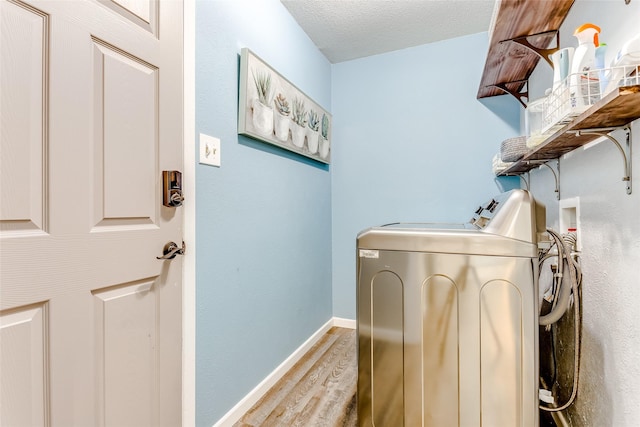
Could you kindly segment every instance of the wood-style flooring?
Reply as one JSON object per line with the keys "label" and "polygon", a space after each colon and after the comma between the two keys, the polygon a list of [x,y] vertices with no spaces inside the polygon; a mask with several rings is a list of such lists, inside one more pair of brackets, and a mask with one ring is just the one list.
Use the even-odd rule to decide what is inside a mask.
{"label": "wood-style flooring", "polygon": [[334,327],[327,332],[294,366],[286,375],[271,388],[267,394],[236,423],[234,427],[276,426],[281,427],[299,426],[308,427],[357,427],[356,389],[357,383],[356,330]]}

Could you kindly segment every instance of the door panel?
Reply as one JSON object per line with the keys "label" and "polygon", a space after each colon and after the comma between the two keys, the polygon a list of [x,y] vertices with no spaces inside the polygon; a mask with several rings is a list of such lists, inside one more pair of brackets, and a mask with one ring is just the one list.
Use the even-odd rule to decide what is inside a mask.
{"label": "door panel", "polygon": [[152,0],[98,0],[104,5],[128,20],[154,35],[157,35],[157,24],[158,20],[157,11],[158,11],[156,1]]}
{"label": "door panel", "polygon": [[158,72],[157,68],[94,38],[94,119],[96,180],[94,192],[97,224],[108,225],[139,223],[154,223],[160,204],[155,191],[156,180],[160,173],[158,169],[158,93]]}
{"label": "door panel", "polygon": [[38,304],[26,307],[22,307],[3,313],[0,317],[0,339],[2,343],[0,350],[0,372],[2,372],[2,381],[0,381],[0,391],[2,398],[2,411],[0,411],[0,425],[7,426],[27,426],[46,425],[48,421],[48,412],[45,405],[47,400],[47,381],[48,351],[46,343],[47,333],[47,325],[46,304]]}
{"label": "door panel", "polygon": [[[182,3],[178,1],[141,2],[39,1],[0,0],[2,27],[0,75],[2,81],[0,146],[2,162],[0,173],[0,314],[3,379],[0,394],[2,425],[14,419],[17,425],[112,426],[175,426],[181,424],[181,350],[182,258],[166,261],[156,259],[167,241],[182,242],[182,208],[162,208],[161,171],[182,169]],[[142,30],[136,19],[163,26],[162,38]],[[14,367],[15,376],[5,382],[5,366]],[[123,5],[135,19],[122,19]],[[28,393],[15,391],[28,382]]]}
{"label": "door panel", "polygon": [[0,4],[1,10],[0,43],[0,56],[3,62],[11,62],[13,67],[2,67],[0,77],[2,90],[0,96],[0,125],[2,142],[0,150],[0,201],[0,230],[7,232],[11,230],[20,231],[45,230],[45,199],[43,190],[45,186],[45,157],[47,141],[45,127],[47,107],[46,86],[48,68],[47,57],[47,28],[48,18],[45,14],[22,3],[9,3],[4,1]]}
{"label": "door panel", "polygon": [[97,372],[99,376],[99,399],[104,400],[104,425],[121,426],[127,425],[144,426],[158,425],[157,416],[158,407],[157,392],[158,329],[157,320],[158,312],[157,277],[143,280],[94,292],[96,321],[95,326],[95,334],[97,353]]}
{"label": "door panel", "polygon": [[150,0],[141,1],[139,0],[115,0],[112,2],[119,5],[141,19],[145,22],[150,22],[151,14],[150,8],[152,1]]}

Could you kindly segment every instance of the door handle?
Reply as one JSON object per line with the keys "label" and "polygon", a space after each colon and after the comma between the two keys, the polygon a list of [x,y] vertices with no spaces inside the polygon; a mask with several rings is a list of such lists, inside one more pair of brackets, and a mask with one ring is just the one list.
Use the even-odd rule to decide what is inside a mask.
{"label": "door handle", "polygon": [[169,204],[173,207],[181,206],[183,201],[184,201],[184,197],[181,192],[181,190],[173,190],[169,198]]}
{"label": "door handle", "polygon": [[165,260],[170,260],[174,258],[178,255],[183,255],[185,251],[186,247],[184,240],[180,248],[175,242],[168,242],[164,247],[163,251],[163,255],[155,258]]}

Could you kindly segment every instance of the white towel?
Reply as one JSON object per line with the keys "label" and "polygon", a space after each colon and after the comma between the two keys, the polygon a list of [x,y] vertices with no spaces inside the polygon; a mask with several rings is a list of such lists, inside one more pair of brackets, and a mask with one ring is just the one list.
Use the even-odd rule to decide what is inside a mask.
{"label": "white towel", "polygon": [[503,162],[500,157],[500,153],[498,153],[494,155],[492,162],[492,168],[493,172],[496,176],[508,168],[514,163],[510,162]]}

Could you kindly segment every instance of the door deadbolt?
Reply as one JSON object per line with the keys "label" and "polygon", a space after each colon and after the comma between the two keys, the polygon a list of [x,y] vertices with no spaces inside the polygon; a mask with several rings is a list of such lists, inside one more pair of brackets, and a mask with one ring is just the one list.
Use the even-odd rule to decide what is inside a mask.
{"label": "door deadbolt", "polygon": [[178,171],[163,171],[163,205],[169,207],[177,207],[181,206],[184,199],[182,191],[182,174]]}

